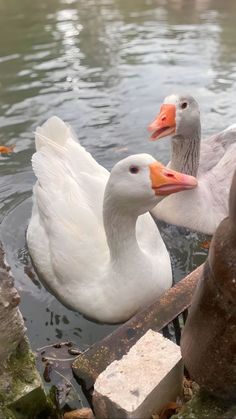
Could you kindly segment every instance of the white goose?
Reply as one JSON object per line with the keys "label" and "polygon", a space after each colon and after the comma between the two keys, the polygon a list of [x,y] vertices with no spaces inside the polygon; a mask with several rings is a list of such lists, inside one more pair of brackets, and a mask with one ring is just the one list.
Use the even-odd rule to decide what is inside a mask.
{"label": "white goose", "polygon": [[199,106],[195,99],[189,95],[172,95],[165,98],[159,114],[149,126],[149,130],[153,132],[151,139],[155,140],[172,134],[171,143],[171,160],[168,167],[178,171],[198,177],[198,188],[192,191],[172,195],[161,202],[152,211],[153,216],[168,223],[179,225],[208,234],[213,234],[219,224],[228,214],[229,191],[236,164],[236,125],[232,125],[227,129],[201,142],[201,130]]}
{"label": "white goose", "polygon": [[32,215],[27,232],[28,247],[35,266],[47,288],[52,291],[63,304],[70,308],[81,312],[88,317],[101,322],[117,323],[128,319],[142,306],[152,301],[172,285],[172,275],[169,254],[151,216],[145,213],[157,204],[159,194],[163,196],[176,191],[195,187],[197,183],[196,179],[167,169],[147,154],[131,156],[117,163],[109,175],[76,140],[70,128],[59,119],[54,116],[36,131],[36,152],[32,159],[33,169],[38,180],[34,187]]}

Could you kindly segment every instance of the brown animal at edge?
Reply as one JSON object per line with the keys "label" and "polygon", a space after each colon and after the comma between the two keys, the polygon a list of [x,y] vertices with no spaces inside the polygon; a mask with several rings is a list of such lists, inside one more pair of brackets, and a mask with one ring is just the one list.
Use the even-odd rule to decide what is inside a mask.
{"label": "brown animal at edge", "polygon": [[184,363],[190,375],[198,384],[217,396],[227,399],[236,400],[236,171],[231,186],[229,201],[229,216],[222,221],[214,234],[210,247],[208,258],[205,264],[203,272],[193,298],[191,309],[184,329],[181,341],[181,349]]}

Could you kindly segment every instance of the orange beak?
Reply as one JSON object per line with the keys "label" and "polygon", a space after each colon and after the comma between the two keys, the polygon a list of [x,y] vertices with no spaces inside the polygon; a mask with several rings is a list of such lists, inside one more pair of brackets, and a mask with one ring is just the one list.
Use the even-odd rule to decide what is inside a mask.
{"label": "orange beak", "polygon": [[169,195],[173,193],[186,190],[195,188],[197,185],[197,180],[195,177],[171,170],[167,168],[160,163],[156,162],[149,165],[150,171],[150,176],[152,185],[152,189],[154,190],[156,195]]}
{"label": "orange beak", "polygon": [[161,138],[172,134],[175,133],[176,123],[176,108],[174,104],[163,104],[160,109],[160,113],[159,113],[154,121],[148,126],[148,131],[152,132],[151,139],[152,140],[154,141]]}

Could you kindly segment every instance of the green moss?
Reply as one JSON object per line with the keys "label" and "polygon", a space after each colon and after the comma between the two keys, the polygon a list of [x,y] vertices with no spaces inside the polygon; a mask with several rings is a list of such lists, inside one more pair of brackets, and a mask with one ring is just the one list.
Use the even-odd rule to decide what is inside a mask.
{"label": "green moss", "polygon": [[0,419],[16,419],[16,417],[12,411],[6,408],[1,409],[3,410],[0,409]]}
{"label": "green moss", "polygon": [[208,393],[200,389],[193,397],[189,402],[185,404],[181,410],[178,415],[174,415],[171,419],[225,419],[231,419],[236,416],[236,403],[223,400],[212,396]]}
{"label": "green moss", "polygon": [[35,358],[29,347],[28,341],[24,340],[18,347],[16,351],[9,359],[1,370],[0,379],[0,409],[2,409],[2,413],[0,411],[0,419],[1,419],[1,413],[5,419],[12,418],[21,419],[26,419],[35,418],[37,414],[45,408],[47,404],[46,397],[42,385],[40,377],[35,366]]}

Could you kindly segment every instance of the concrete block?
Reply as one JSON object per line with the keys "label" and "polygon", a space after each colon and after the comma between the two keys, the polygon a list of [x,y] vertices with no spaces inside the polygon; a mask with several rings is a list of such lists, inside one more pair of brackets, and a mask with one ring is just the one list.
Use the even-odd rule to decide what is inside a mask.
{"label": "concrete block", "polygon": [[94,385],[93,404],[96,418],[103,419],[146,419],[150,418],[153,412],[158,412],[169,402],[175,400],[177,396],[181,394],[183,374],[183,367],[180,350],[178,346],[169,340],[163,337],[160,333],[149,330],[145,335],[140,338],[127,354],[122,357],[121,360],[112,362],[98,377]]}

